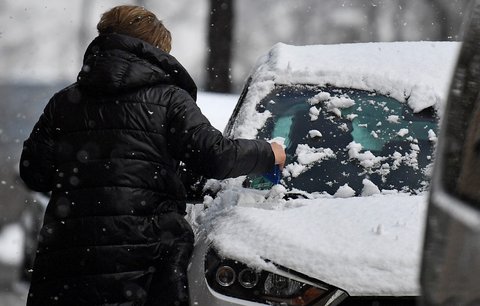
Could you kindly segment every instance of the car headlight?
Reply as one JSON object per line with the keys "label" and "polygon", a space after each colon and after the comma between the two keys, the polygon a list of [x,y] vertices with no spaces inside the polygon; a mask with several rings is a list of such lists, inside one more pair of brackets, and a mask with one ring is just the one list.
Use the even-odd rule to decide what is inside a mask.
{"label": "car headlight", "polygon": [[[284,275],[290,275],[295,276],[300,274],[290,270],[285,269],[285,274],[281,275],[265,271],[258,271],[240,262],[226,258],[222,258],[211,248],[207,253],[205,263],[205,274],[207,282],[212,289],[221,294],[228,296],[251,301],[273,305],[290,305],[294,306],[323,305],[327,305],[334,300],[341,300],[347,296],[345,293],[330,285],[314,280],[313,284],[309,281],[309,277],[302,275],[293,279]],[[298,280],[305,279],[305,283]]]}
{"label": "car headlight", "polygon": [[236,277],[236,274],[234,269],[227,265],[225,267],[225,265],[218,268],[217,267],[216,274],[216,282],[220,285],[224,287],[228,287],[232,285],[235,281]]}

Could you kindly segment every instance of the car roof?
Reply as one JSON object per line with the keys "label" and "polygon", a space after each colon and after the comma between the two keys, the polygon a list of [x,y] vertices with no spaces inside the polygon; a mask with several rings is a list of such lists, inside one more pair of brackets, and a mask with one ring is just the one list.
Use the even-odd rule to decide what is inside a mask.
{"label": "car roof", "polygon": [[416,112],[442,102],[448,89],[459,50],[460,42],[388,42],[386,43],[365,43],[295,46],[279,43],[273,46],[268,53],[259,59],[252,73],[252,82],[272,80],[277,84],[314,84],[374,91],[391,96],[402,102],[407,100],[411,108]]}

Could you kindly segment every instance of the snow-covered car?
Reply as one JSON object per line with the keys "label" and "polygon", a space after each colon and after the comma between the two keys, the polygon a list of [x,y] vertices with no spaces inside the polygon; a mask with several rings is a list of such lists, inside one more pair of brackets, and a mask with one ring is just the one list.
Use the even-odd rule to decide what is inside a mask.
{"label": "snow-covered car", "polygon": [[259,138],[282,142],[286,148],[287,162],[282,172],[280,184],[274,184],[275,176],[244,177],[222,181],[208,181],[205,188],[216,194],[204,198],[204,209],[190,206],[189,218],[197,230],[196,244],[189,271],[191,305],[413,305],[419,293],[419,272],[426,205],[425,194],[427,190],[436,141],[437,123],[459,49],[459,44],[450,42],[404,42],[305,46],[291,46],[279,43],[260,59],[253,70],[225,131],[226,136],[237,138]]}

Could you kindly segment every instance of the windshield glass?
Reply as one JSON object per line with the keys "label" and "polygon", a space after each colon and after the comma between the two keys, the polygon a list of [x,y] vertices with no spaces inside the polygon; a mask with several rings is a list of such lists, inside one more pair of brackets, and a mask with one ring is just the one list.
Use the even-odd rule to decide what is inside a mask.
{"label": "windshield glass", "polygon": [[[402,192],[417,193],[426,189],[434,145],[437,120],[431,107],[419,113],[414,113],[407,105],[387,96],[361,90],[307,86],[278,86],[256,106],[259,112],[269,111],[272,115],[256,137],[263,139],[284,138],[287,156],[287,162],[282,174],[282,184],[289,189],[297,189],[309,192],[326,192],[333,195],[347,192],[351,196],[365,193],[366,189],[383,190],[396,190]],[[247,178],[247,186],[255,188],[269,188],[273,185],[263,177]]]}

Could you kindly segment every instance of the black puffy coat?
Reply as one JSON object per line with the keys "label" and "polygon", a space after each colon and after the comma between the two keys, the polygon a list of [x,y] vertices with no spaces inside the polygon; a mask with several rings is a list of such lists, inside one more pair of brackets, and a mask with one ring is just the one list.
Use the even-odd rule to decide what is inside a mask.
{"label": "black puffy coat", "polygon": [[208,177],[223,178],[265,172],[274,165],[274,156],[268,143],[256,140],[232,140],[223,137],[220,132],[213,128],[195,104],[196,86],[184,68],[171,56],[141,40],[118,34],[98,36],[87,49],[82,70],[76,83],[54,95],[24,145],[20,166],[21,177],[30,188],[39,191],[52,191],[41,232],[27,305],[169,305],[173,303],[172,298],[185,300],[186,268],[193,244],[193,233],[183,217],[185,209],[185,189],[176,173],[179,161],[183,161],[189,168]]}

